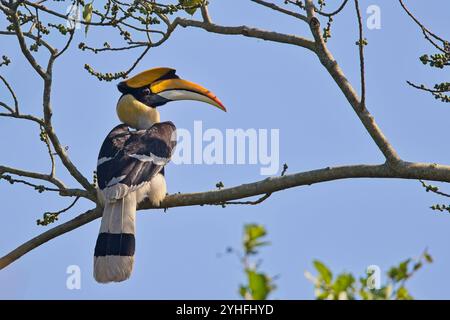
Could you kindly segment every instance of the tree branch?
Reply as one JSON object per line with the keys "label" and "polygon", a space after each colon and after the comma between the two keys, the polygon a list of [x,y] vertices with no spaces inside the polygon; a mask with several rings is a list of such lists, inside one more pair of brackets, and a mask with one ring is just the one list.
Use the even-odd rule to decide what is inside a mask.
{"label": "tree branch", "polygon": [[[163,209],[196,205],[215,204],[276,192],[290,188],[337,180],[356,178],[394,178],[450,182],[450,166],[426,163],[415,163],[403,162],[394,169],[387,164],[373,165],[353,165],[337,167],[331,167],[310,171],[269,178],[260,181],[229,188],[204,192],[168,195],[157,208],[146,202],[140,205],[138,210],[153,209]],[[75,229],[102,216],[102,208],[98,207],[84,213],[69,221],[51,229],[23,244],[0,259],[0,269],[4,268],[28,252],[38,247],[44,243],[65,233]]]}
{"label": "tree branch", "polygon": [[[54,53],[55,51],[55,49],[47,42],[29,32],[26,32],[22,33],[24,37],[25,37],[35,41],[40,44],[44,46],[50,53]],[[7,31],[0,31],[0,35],[16,36],[16,34],[15,32]]]}
{"label": "tree branch", "polygon": [[27,115],[19,114],[13,112],[11,113],[0,113],[0,117],[7,117],[25,120],[28,120],[36,123],[42,126],[44,125],[44,122],[40,119],[36,117],[31,115]]}
{"label": "tree branch", "polygon": [[354,0],[358,23],[359,38],[358,43],[359,50],[360,66],[360,70],[361,92],[361,100],[360,104],[362,109],[366,108],[365,107],[365,90],[366,92],[365,83],[365,72],[364,53],[365,39],[363,39],[363,33],[362,20],[360,11],[359,6],[359,2],[358,0]]}
{"label": "tree branch", "polygon": [[447,53],[446,47],[442,47],[435,42],[432,38],[443,43],[444,44],[444,46],[447,41],[444,39],[438,36],[423,25],[412,13],[406,6],[403,2],[402,0],[398,0],[400,4],[403,9],[414,22],[420,27],[425,38],[428,41],[436,48],[442,52]]}
{"label": "tree branch", "polygon": [[28,61],[29,63],[42,78],[45,79],[47,78],[47,75],[43,68],[39,64],[35,59],[29,50],[28,50],[24,35],[21,29],[19,19],[17,13],[18,12],[14,12],[10,17],[15,30],[14,29],[14,34],[16,35],[22,52],[25,57]]}
{"label": "tree branch", "polygon": [[72,162],[69,157],[67,153],[65,148],[63,148],[55,131],[52,125],[52,114],[51,99],[52,77],[53,63],[56,59],[56,55],[52,55],[49,60],[48,65],[46,72],[46,77],[44,80],[43,107],[44,115],[44,123],[43,127],[45,131],[55,150],[62,162],[65,167],[74,178],[94,197],[96,196],[96,191],[93,185],[89,182]]}
{"label": "tree branch", "polygon": [[335,81],[354,110],[364,126],[385,157],[388,163],[394,166],[400,162],[401,160],[397,153],[376,123],[373,117],[367,109],[367,108],[362,109],[360,99],[349,81],[331,53],[328,49],[325,43],[321,33],[319,20],[315,16],[312,0],[306,0],[306,8],[308,16],[310,20],[310,28],[315,40],[316,46],[316,50],[315,51],[322,65],[324,66]]}
{"label": "tree branch", "polygon": [[28,171],[0,165],[0,175],[7,173],[23,177],[26,177],[34,179],[46,181],[54,185],[59,189],[60,195],[65,196],[78,196],[86,198],[91,200],[95,202],[96,198],[84,190],[78,189],[71,189],[67,188],[63,182],[56,177],[46,174]]}
{"label": "tree branch", "polygon": [[209,12],[208,7],[206,4],[201,7],[201,12],[203,20],[206,23],[212,23],[212,22]]}
{"label": "tree branch", "polygon": [[304,15],[299,13],[288,10],[278,6],[276,4],[268,2],[261,0],[249,0],[253,2],[269,8],[271,9],[282,13],[296,18],[306,22],[308,22],[308,18]]}
{"label": "tree branch", "polygon": [[348,1],[349,0],[344,0],[340,6],[335,11],[328,13],[318,10],[315,11],[320,15],[327,17],[331,17],[335,15],[336,15],[343,10],[346,5]]}
{"label": "tree branch", "polygon": [[[0,79],[4,84],[10,93],[13,99],[14,103],[14,113],[18,114],[19,112],[19,106],[17,97],[14,91],[9,83],[4,77],[0,75]],[[12,112],[13,112],[12,109],[4,105],[4,107],[8,109]]]}
{"label": "tree branch", "polygon": [[183,27],[194,27],[203,29],[209,32],[226,35],[242,35],[246,37],[256,38],[268,41],[296,45],[310,50],[314,52],[315,50],[315,46],[314,42],[308,39],[294,35],[289,35],[276,32],[268,31],[246,26],[237,26],[233,27],[229,26],[222,26],[215,24],[180,18],[176,18],[174,21],[174,25],[179,25]]}
{"label": "tree branch", "polygon": [[[290,188],[337,180],[355,178],[381,178],[420,179],[433,181],[450,182],[450,166],[427,163],[412,163],[402,161],[388,141],[366,108],[360,108],[364,101],[364,90],[360,99],[327,47],[320,29],[320,21],[315,17],[316,11],[312,0],[305,0],[306,16],[286,10],[268,2],[259,0],[250,0],[257,3],[308,22],[315,41],[302,37],[263,30],[246,26],[223,26],[212,23],[205,6],[202,10],[203,21],[177,18],[171,23],[167,20],[162,19],[167,25],[167,31],[159,41],[154,43],[148,42],[144,51],[129,70],[130,71],[136,66],[149,49],[165,42],[177,26],[200,28],[209,32],[226,35],[240,35],[280,43],[290,44],[308,49],[316,54],[321,63],[332,77],[387,160],[385,164],[373,165],[353,165],[327,168],[270,178],[230,188],[204,192],[169,195],[156,207],[147,202],[140,204],[138,210],[153,209],[163,209],[186,206],[229,203],[234,200],[264,195],[255,201],[232,202],[246,204],[258,204],[265,200],[273,193]],[[25,37],[40,41],[39,37],[21,31],[16,4],[23,2],[38,9],[65,19],[68,17],[51,11],[37,3],[36,4],[26,1],[17,1],[12,5],[0,7],[11,18],[15,28],[14,32],[0,32],[0,34],[16,34],[22,52],[32,66],[44,80],[44,90],[43,101],[44,121],[29,115],[10,114],[0,113],[1,116],[30,120],[42,125],[53,147],[68,171],[87,190],[67,189],[63,183],[52,174],[48,175],[0,166],[0,174],[7,173],[50,182],[60,189],[60,194],[86,198],[96,202],[96,190],[71,161],[61,144],[52,126],[51,92],[53,63],[59,55],[56,50],[44,42],[42,43],[51,52],[46,71],[39,65],[27,47]],[[98,206],[69,221],[46,231],[15,249],[0,259],[0,269],[4,268],[28,252],[50,240],[77,228],[102,216],[102,208]],[[362,35],[361,20],[358,9],[358,16],[361,41]],[[66,50],[73,38],[69,38],[68,42],[61,52]],[[345,0],[336,12],[341,10],[349,0]],[[107,26],[113,24],[100,22],[96,25]],[[122,23],[122,21],[111,18],[114,23]],[[97,23],[87,23],[92,26]]]}
{"label": "tree branch", "polygon": [[52,239],[92,221],[94,216],[96,216],[100,213],[101,215],[101,208],[95,208],[84,213],[69,221],[51,229],[41,234],[26,242],[6,255],[0,258],[0,269],[4,268],[21,257],[25,254]]}

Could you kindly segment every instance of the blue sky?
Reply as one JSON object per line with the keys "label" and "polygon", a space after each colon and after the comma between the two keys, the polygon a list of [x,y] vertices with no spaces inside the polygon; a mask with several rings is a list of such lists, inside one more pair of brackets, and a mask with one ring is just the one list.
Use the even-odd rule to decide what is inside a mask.
{"label": "blue sky", "polygon": [[[404,258],[419,255],[426,247],[435,259],[434,263],[420,271],[408,285],[416,298],[448,298],[450,294],[447,277],[450,264],[449,245],[450,216],[431,211],[428,206],[446,201],[423,191],[418,181],[358,179],[332,182],[278,192],[259,206],[199,207],[172,208],[165,215],[160,211],[138,212],[136,264],[132,279],[121,284],[99,285],[92,278],[92,256],[100,221],[95,221],[38,248],[0,272],[0,298],[115,299],[236,299],[238,286],[245,278],[235,256],[220,256],[228,246],[240,247],[243,223],[256,222],[266,226],[273,245],[262,250],[263,270],[272,275],[279,274],[278,289],[271,298],[313,299],[313,287],[303,276],[304,270],[312,270],[312,259],[320,259],[337,271],[350,271],[360,275],[368,265],[378,264],[383,272]],[[302,48],[240,37],[210,34],[198,29],[178,29],[166,44],[153,50],[142,60],[137,72],[156,66],[174,66],[182,77],[197,82],[214,91],[230,111],[226,114],[196,102],[178,102],[160,108],[162,120],[172,120],[178,127],[192,128],[194,120],[203,120],[203,128],[251,128],[280,129],[280,162],[289,164],[289,173],[336,165],[383,162],[382,156],[335,84],[315,56]],[[369,43],[366,49],[367,105],[391,142],[404,160],[449,163],[450,153],[447,144],[449,108],[428,95],[409,88],[404,80],[432,84],[445,79],[444,73],[423,66],[418,59],[421,54],[432,52],[417,26],[406,16],[396,1],[361,1],[361,9],[376,3],[381,9],[381,30],[365,30]],[[56,64],[53,94],[54,124],[63,144],[69,146],[69,156],[89,178],[95,168],[98,150],[106,134],[118,123],[114,108],[119,95],[114,83],[99,82],[87,74],[82,65],[88,62],[101,71],[118,71],[127,67],[133,58],[131,54],[92,56],[73,47]],[[27,188],[1,182],[0,187],[3,232],[0,236],[0,254],[5,253],[46,229],[34,223],[46,211],[60,209],[70,201],[47,193],[39,194]],[[231,186],[263,179],[256,165],[169,165],[166,171],[169,192],[193,192],[213,189],[218,181]],[[30,170],[47,171],[49,166],[46,153],[35,126],[0,118],[0,163]],[[248,25],[311,37],[304,23],[244,1],[232,0],[212,0],[210,9],[214,22],[226,25]],[[2,37],[0,53],[11,57],[14,63],[0,71],[16,88],[24,112],[39,113],[42,85],[36,75],[19,54],[16,41]],[[357,32],[354,9],[351,4],[335,21],[329,47],[351,82],[359,89],[359,69],[356,42]],[[448,16],[450,2],[434,1],[407,1],[410,8],[435,32],[448,37]],[[80,265],[82,276],[81,290],[67,290],[66,285],[66,268],[70,265]],[[106,34],[91,30],[87,39],[78,31],[76,41],[102,45]],[[78,206],[62,216],[59,222],[67,221],[93,205],[81,201]],[[58,173],[65,180],[76,185],[60,166]],[[2,98],[7,92],[1,87]]]}

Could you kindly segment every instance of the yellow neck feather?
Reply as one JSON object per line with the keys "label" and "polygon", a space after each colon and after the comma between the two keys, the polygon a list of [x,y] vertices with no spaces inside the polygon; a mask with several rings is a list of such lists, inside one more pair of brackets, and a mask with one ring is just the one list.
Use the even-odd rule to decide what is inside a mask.
{"label": "yellow neck feather", "polygon": [[121,121],[129,126],[139,130],[146,129],[150,128],[153,124],[160,122],[160,117],[159,113],[156,108],[149,107],[135,99],[131,94],[127,94],[122,96],[118,102],[116,110],[118,116]]}

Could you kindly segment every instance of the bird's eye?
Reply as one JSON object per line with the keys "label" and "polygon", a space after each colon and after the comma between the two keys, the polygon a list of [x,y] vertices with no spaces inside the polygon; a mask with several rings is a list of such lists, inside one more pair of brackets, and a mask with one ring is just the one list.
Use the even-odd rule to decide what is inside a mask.
{"label": "bird's eye", "polygon": [[143,88],[142,93],[145,95],[150,95],[151,94],[151,90],[148,88]]}

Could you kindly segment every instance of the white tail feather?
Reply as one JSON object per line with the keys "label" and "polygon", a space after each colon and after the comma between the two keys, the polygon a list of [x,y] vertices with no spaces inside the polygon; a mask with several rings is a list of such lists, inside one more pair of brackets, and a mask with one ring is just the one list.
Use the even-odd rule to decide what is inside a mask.
{"label": "white tail feather", "polygon": [[130,277],[132,272],[134,260],[134,256],[101,256],[99,257],[94,257],[94,277],[96,281],[100,283],[119,282],[126,280]]}
{"label": "white tail feather", "polygon": [[[100,233],[117,234],[135,234],[136,197],[135,192],[131,192],[123,198],[112,202],[106,201],[102,217],[100,229]],[[129,278],[133,268],[134,256],[126,255],[106,255],[94,256],[94,277],[98,282],[102,283],[123,281]]]}

